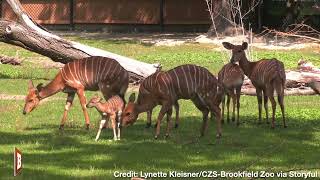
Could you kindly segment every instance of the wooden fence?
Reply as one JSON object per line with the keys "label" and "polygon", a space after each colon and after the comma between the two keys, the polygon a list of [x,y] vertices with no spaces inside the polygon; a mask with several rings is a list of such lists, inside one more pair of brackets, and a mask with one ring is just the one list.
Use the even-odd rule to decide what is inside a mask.
{"label": "wooden fence", "polygon": [[[137,24],[166,25],[175,24],[180,25],[189,24],[202,25],[200,24],[209,25],[210,21],[206,5],[204,0],[20,0],[21,4],[28,13],[37,23],[47,25],[60,24],[64,25],[83,24]],[[14,19],[16,18],[6,1],[2,0],[1,3],[1,17],[7,19]]]}

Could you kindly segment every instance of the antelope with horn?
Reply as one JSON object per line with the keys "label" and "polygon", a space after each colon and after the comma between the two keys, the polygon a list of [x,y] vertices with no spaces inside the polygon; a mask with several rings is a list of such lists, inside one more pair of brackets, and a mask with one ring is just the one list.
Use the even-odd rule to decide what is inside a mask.
{"label": "antelope with horn", "polygon": [[223,42],[223,46],[227,49],[232,51],[231,63],[239,62],[239,65],[244,72],[246,76],[250,79],[252,83],[255,87],[258,101],[259,119],[259,123],[261,123],[262,99],[262,95],[264,98],[264,105],[266,113],[266,120],[269,124],[268,111],[268,98],[270,99],[272,106],[272,123],[271,128],[275,128],[275,120],[276,102],[274,98],[274,91],[276,91],[278,98],[278,102],[280,106],[282,114],[283,125],[285,128],[287,127],[285,119],[284,94],[284,92],[286,77],[283,63],[276,59],[263,59],[256,62],[251,62],[247,59],[245,51],[249,45],[245,42],[241,45],[234,45],[227,42]]}
{"label": "antelope with horn", "polygon": [[[203,123],[200,131],[202,136],[203,136],[207,127],[208,115],[210,112],[216,116],[217,130],[217,138],[221,137],[221,114],[219,106],[221,99],[221,88],[223,87],[218,86],[218,82],[214,75],[213,75],[206,69],[202,67],[194,65],[182,65],[168,71],[154,74],[152,75],[155,79],[152,84],[146,78],[142,83],[142,89],[139,89],[139,93],[136,104],[135,101],[135,95],[134,93],[130,95],[129,101],[122,114],[122,126],[132,125],[136,121],[139,114],[143,112],[151,110],[158,103],[162,105],[160,112],[157,119],[157,126],[155,136],[156,140],[160,133],[160,125],[165,113],[168,117],[167,119],[166,136],[169,136],[170,124],[172,112],[172,107],[177,100],[182,99],[190,99],[203,114]],[[147,92],[143,89],[148,87]]]}
{"label": "antelope with horn", "polygon": [[239,120],[240,97],[241,89],[244,79],[244,74],[241,68],[237,65],[232,63],[227,63],[229,64],[224,65],[222,69],[219,71],[218,76],[218,80],[223,86],[224,92],[222,100],[222,123],[224,123],[224,118],[225,100],[225,96],[227,96],[227,120],[228,124],[230,121],[229,117],[230,97],[232,98],[233,110],[232,117],[232,121],[235,121],[235,108],[237,105],[237,125],[238,127],[240,123]]}
{"label": "antelope with horn", "polygon": [[67,99],[63,115],[59,129],[63,129],[67,116],[69,110],[72,104],[75,94],[77,94],[79,98],[84,115],[87,129],[89,129],[90,121],[86,107],[85,90],[94,91],[100,90],[105,98],[108,99],[114,95],[118,95],[123,99],[128,86],[129,80],[128,72],[116,61],[112,59],[104,57],[94,57],[90,57],[74,61],[67,64],[60,70],[53,80],[44,87],[40,84],[35,88],[31,80],[29,81],[28,90],[23,111],[23,114],[27,114],[36,108],[40,101],[61,91],[67,93]]}

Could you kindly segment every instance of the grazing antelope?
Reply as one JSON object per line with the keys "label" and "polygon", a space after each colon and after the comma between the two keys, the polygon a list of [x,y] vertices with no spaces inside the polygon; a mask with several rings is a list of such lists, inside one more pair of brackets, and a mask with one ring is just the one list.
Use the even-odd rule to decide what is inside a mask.
{"label": "grazing antelope", "polygon": [[[157,126],[155,136],[156,140],[160,133],[160,124],[165,114],[168,114],[166,133],[168,137],[169,133],[172,110],[172,106],[178,99],[191,99],[195,105],[203,114],[203,123],[201,129],[201,136],[203,136],[207,127],[208,113],[211,112],[216,116],[217,130],[217,138],[221,137],[221,114],[219,106],[221,99],[222,92],[217,80],[208,70],[202,67],[194,65],[182,65],[168,71],[154,74],[151,76],[155,76],[155,81],[150,81],[144,80],[142,83],[142,89],[139,90],[138,98],[136,103],[134,103],[135,99],[135,94],[131,94],[129,101],[122,114],[122,126],[132,125],[136,120],[140,113],[151,110],[158,103],[162,105],[160,112],[157,119]],[[145,87],[151,87],[150,91],[143,88]]]}
{"label": "grazing antelope", "polygon": [[230,122],[229,115],[230,97],[232,98],[233,108],[232,121],[235,121],[235,107],[237,104],[237,126],[240,124],[239,119],[240,98],[241,89],[244,79],[244,74],[241,68],[237,65],[232,63],[225,64],[218,74],[218,81],[223,85],[224,93],[222,100],[222,123],[224,123],[224,116],[225,100],[225,96],[227,96],[227,120],[228,124]]}
{"label": "grazing antelope", "polygon": [[64,112],[59,129],[63,129],[67,116],[69,110],[72,104],[76,92],[81,104],[85,119],[87,129],[89,128],[90,122],[86,107],[86,100],[84,92],[86,90],[95,91],[100,90],[105,98],[108,99],[114,95],[118,95],[123,99],[128,86],[129,80],[128,72],[116,61],[112,59],[104,57],[90,57],[79,60],[76,60],[65,65],[51,82],[42,88],[42,84],[40,84],[35,88],[31,80],[29,82],[28,96],[26,96],[23,114],[31,112],[39,103],[43,99],[55,94],[56,93],[62,91],[68,94]]}
{"label": "grazing antelope", "polygon": [[258,101],[259,117],[259,123],[261,123],[262,100],[262,96],[264,96],[264,107],[265,107],[267,123],[269,123],[268,112],[268,98],[270,99],[272,106],[272,123],[271,127],[274,128],[275,126],[275,117],[276,103],[274,97],[274,90],[276,90],[278,97],[278,101],[280,105],[282,114],[283,124],[284,127],[287,127],[285,120],[284,97],[284,92],[286,77],[283,63],[276,59],[263,59],[256,62],[250,62],[246,57],[245,51],[249,45],[245,42],[241,45],[234,45],[227,42],[223,42],[223,46],[227,49],[232,50],[231,63],[239,62],[241,68],[251,81],[255,87]]}
{"label": "grazing antelope", "polygon": [[[158,71],[144,79],[143,84],[142,82],[139,89],[139,93],[148,93],[153,91],[156,90],[157,87],[155,85],[159,73],[163,73],[162,71]],[[151,125],[152,112],[154,107],[161,104],[161,102],[159,101],[153,101],[153,102],[152,106],[150,103],[150,110],[147,111],[147,121],[146,128],[149,128]],[[175,128],[178,128],[180,119],[179,116],[179,105],[177,100],[174,104],[174,109],[175,107],[176,113]],[[155,128],[157,125],[158,124],[155,124]],[[167,119],[169,118],[167,114]],[[152,99],[155,100],[157,99]]]}
{"label": "grazing antelope", "polygon": [[122,111],[124,107],[124,103],[123,99],[118,96],[113,96],[104,103],[102,102],[102,98],[98,96],[93,96],[86,106],[88,108],[96,107],[97,111],[101,114],[101,120],[98,132],[96,136],[96,141],[98,140],[102,129],[105,125],[107,122],[106,118],[109,117],[111,118],[111,122],[113,131],[113,139],[116,140],[120,140],[120,119]]}

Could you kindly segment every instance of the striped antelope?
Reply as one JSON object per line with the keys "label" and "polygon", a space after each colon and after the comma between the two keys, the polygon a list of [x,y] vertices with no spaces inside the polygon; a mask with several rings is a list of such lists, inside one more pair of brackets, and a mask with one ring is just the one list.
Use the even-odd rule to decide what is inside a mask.
{"label": "striped antelope", "polygon": [[233,63],[239,62],[241,68],[251,81],[255,87],[258,101],[259,117],[259,123],[261,123],[262,99],[262,94],[264,97],[264,107],[265,107],[267,123],[269,123],[268,112],[268,98],[270,99],[272,106],[272,123],[271,127],[274,128],[275,126],[275,117],[276,103],[274,97],[274,89],[277,93],[278,97],[278,101],[280,105],[282,114],[283,124],[284,127],[287,127],[285,120],[284,103],[284,92],[286,77],[283,63],[276,59],[263,59],[256,62],[250,62],[246,57],[244,50],[247,49],[248,44],[245,42],[241,45],[234,45],[227,42],[223,42],[223,46],[227,49],[232,50],[232,54],[231,61]]}
{"label": "striped antelope", "polygon": [[241,89],[244,79],[244,74],[241,68],[237,65],[232,63],[225,64],[218,74],[218,81],[223,85],[224,93],[222,100],[222,123],[224,122],[224,118],[225,98],[225,94],[227,97],[227,120],[228,124],[230,122],[229,115],[230,97],[232,98],[233,108],[232,121],[235,121],[235,107],[237,104],[237,126],[240,124],[239,119],[240,98]]}
{"label": "striped antelope", "polygon": [[109,117],[111,118],[111,122],[113,131],[113,139],[116,140],[120,140],[120,119],[122,111],[124,107],[124,103],[123,99],[118,96],[113,96],[104,103],[102,102],[102,98],[98,96],[93,96],[86,106],[87,108],[91,108],[95,107],[97,110],[101,115],[102,119],[101,119],[99,128],[95,141],[97,141],[98,140],[102,129],[105,125],[107,122],[106,118]]}
{"label": "striped antelope", "polygon": [[[162,106],[157,119],[157,126],[155,136],[156,139],[160,133],[160,124],[165,114],[167,114],[169,118],[167,120],[166,136],[169,135],[170,124],[172,111],[172,106],[178,99],[191,99],[195,105],[203,114],[203,123],[201,129],[201,136],[203,136],[206,129],[209,111],[216,116],[217,130],[217,138],[221,137],[221,117],[219,105],[221,101],[221,97],[222,93],[217,80],[208,70],[202,67],[194,65],[182,65],[168,71],[155,74],[156,78],[152,85],[154,87],[152,91],[139,90],[138,98],[136,103],[134,103],[135,99],[135,94],[131,94],[129,101],[122,114],[122,125],[126,126],[134,123],[141,112],[149,111],[151,109],[159,102]],[[148,82],[143,81],[143,84]]]}
{"label": "striped antelope", "polygon": [[89,128],[90,122],[86,107],[86,100],[84,92],[86,90],[95,91],[100,90],[106,99],[108,99],[114,95],[118,95],[123,98],[129,83],[129,76],[127,71],[116,61],[112,59],[103,57],[89,57],[80,60],[76,60],[65,65],[51,82],[42,88],[42,84],[40,84],[35,88],[31,80],[29,82],[28,95],[26,96],[23,114],[31,112],[39,103],[43,99],[55,94],[56,93],[62,91],[68,94],[64,112],[59,129],[63,129],[67,116],[69,110],[72,104],[76,92],[80,101],[85,118],[86,126],[87,130]]}
{"label": "striped antelope", "polygon": [[[141,84],[139,89],[139,93],[145,94],[143,93],[148,93],[152,92],[156,90],[156,85],[155,87],[156,80],[159,74],[164,73],[160,71],[158,71],[153,74],[147,77]],[[157,99],[150,99],[150,109],[151,110],[147,111],[147,121],[146,128],[149,128],[151,125],[152,112],[155,106],[159,105],[162,103],[159,101],[154,101]],[[176,113],[175,128],[178,128],[179,124],[179,105],[177,100],[174,104],[174,109],[175,107]],[[169,117],[167,114],[167,122]],[[157,125],[158,124],[155,124],[155,128]],[[152,105],[151,103],[152,101]]]}

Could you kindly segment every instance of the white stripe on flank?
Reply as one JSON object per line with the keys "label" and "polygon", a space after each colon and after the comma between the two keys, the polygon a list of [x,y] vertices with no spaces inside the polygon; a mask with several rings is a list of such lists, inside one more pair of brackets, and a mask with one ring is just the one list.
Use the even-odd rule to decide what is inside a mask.
{"label": "white stripe on flank", "polygon": [[202,88],[205,88],[205,84],[204,75],[204,70],[202,69],[200,69],[200,71],[202,75],[201,74],[202,85],[203,83]]}
{"label": "white stripe on flank", "polygon": [[94,60],[96,59],[95,57],[93,61],[92,59],[91,62],[91,77],[90,79],[91,81],[90,80],[91,86],[94,85]]}
{"label": "white stripe on flank", "polygon": [[[112,72],[112,74],[111,74],[113,78],[115,77],[114,73],[116,72],[116,66]],[[119,67],[119,64],[117,64],[117,67]]]}
{"label": "white stripe on flank", "polygon": [[168,72],[166,75],[167,80],[168,78],[169,89],[168,90],[170,95],[172,92],[174,92],[174,90],[172,86],[173,82],[172,84],[172,79],[170,74]]}
{"label": "white stripe on flank", "polygon": [[106,80],[108,75],[109,75],[109,72],[111,68],[112,63],[107,63],[108,67],[108,71],[105,73],[104,80]]}
{"label": "white stripe on flank", "polygon": [[188,67],[188,73],[190,77],[191,87],[191,93],[194,92],[194,82],[193,78],[191,74],[190,65],[186,66]]}
{"label": "white stripe on flank", "polygon": [[73,74],[70,67],[70,63],[68,63],[67,66],[69,70],[69,72],[73,79],[73,81],[71,80],[69,81],[75,82],[76,79],[75,78],[73,75]]}
{"label": "white stripe on flank", "polygon": [[177,81],[178,89],[179,93],[182,94],[180,87],[179,79],[177,74],[176,71],[177,70],[173,70],[174,73]]}
{"label": "white stripe on flank", "polygon": [[87,61],[89,60],[85,59],[85,67],[84,68],[85,72],[86,86],[90,85],[89,84],[89,82],[87,74],[88,73],[87,70]]}
{"label": "white stripe on flank", "polygon": [[197,76],[199,76],[197,67],[196,66],[192,66],[194,67],[195,77],[195,92],[199,91],[198,90],[199,84],[199,77]]}
{"label": "white stripe on flank", "polygon": [[106,68],[106,64],[107,64],[104,60],[103,63],[104,65],[102,70],[100,74],[99,80],[102,81],[103,79],[102,80],[103,77],[103,73],[104,75]]}
{"label": "white stripe on flank", "polygon": [[186,73],[184,69],[184,66],[181,68],[184,74],[185,79],[187,88],[187,93],[189,96],[189,83],[188,82]]}
{"label": "white stripe on flank", "polygon": [[96,85],[99,81],[100,70],[101,66],[100,68],[101,64],[101,60],[99,59],[98,58],[99,63],[98,61],[98,68],[97,66],[98,69],[96,73],[95,81]]}
{"label": "white stripe on flank", "polygon": [[74,72],[75,70],[74,74],[75,72],[75,78],[76,76],[75,82],[80,85],[82,85],[82,82],[81,84],[80,79],[78,75],[78,71],[76,70],[80,70],[76,67],[76,62],[77,64],[76,60],[74,63],[73,61],[74,67]]}
{"label": "white stripe on flank", "polygon": [[162,78],[161,78],[163,81],[166,87],[164,91],[165,92],[170,92],[168,90],[169,88],[167,84],[167,83],[166,79],[163,79],[167,77],[166,76],[162,76]]}

